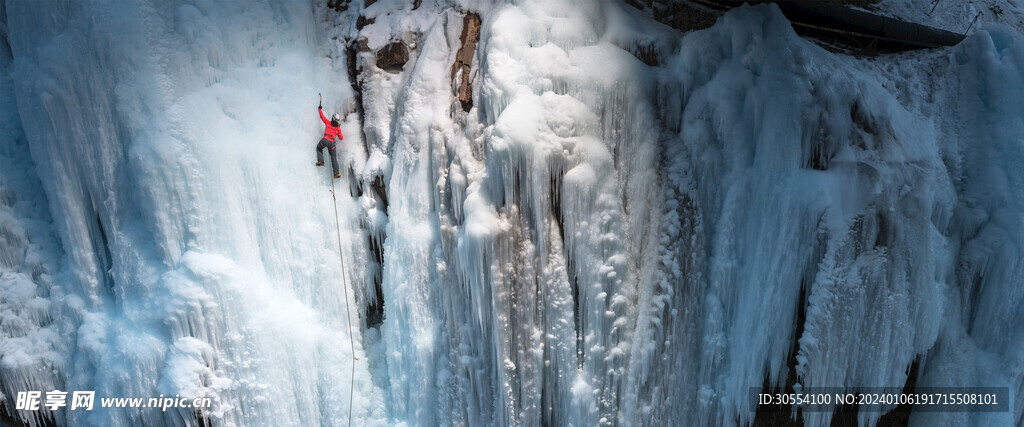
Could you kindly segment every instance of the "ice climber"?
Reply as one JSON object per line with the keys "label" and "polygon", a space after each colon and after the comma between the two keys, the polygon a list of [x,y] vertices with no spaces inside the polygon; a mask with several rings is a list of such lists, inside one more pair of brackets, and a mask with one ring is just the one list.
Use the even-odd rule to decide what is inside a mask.
{"label": "ice climber", "polygon": [[325,128],[323,136],[317,145],[316,149],[317,155],[317,161],[316,166],[324,166],[323,149],[327,148],[329,152],[331,160],[334,178],[341,178],[336,150],[336,143],[335,136],[339,142],[344,138],[340,129],[340,116],[337,112],[333,114],[331,120],[328,120],[322,111],[322,104],[318,108],[320,119],[324,122]]}

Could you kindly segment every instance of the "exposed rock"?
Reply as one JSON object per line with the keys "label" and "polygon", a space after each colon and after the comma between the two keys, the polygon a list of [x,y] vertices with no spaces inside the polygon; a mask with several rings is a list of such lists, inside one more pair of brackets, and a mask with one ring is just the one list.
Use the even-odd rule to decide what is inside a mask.
{"label": "exposed rock", "polygon": [[680,31],[685,32],[707,28],[714,24],[722,12],[707,7],[701,4],[687,1],[639,0],[626,0],[628,4],[638,9],[647,11],[656,20],[661,23]]}
{"label": "exposed rock", "polygon": [[[355,96],[355,108],[358,115],[358,119],[360,123],[365,123],[365,116],[363,94],[363,80],[361,75],[365,67],[366,55],[365,53],[370,51],[368,45],[368,41],[364,36],[355,41],[350,41],[346,47],[346,64],[350,83]],[[365,149],[369,152],[368,141],[363,134],[362,140]],[[362,126],[359,133],[363,133]]]}
{"label": "exposed rock", "polygon": [[[716,10],[716,1],[707,2],[700,0],[667,1],[663,0],[626,0],[626,3],[638,9],[648,11],[654,19],[675,29],[685,32],[707,28],[714,24],[721,14],[721,10]],[[827,3],[851,5],[868,9],[872,9],[881,0],[818,0]],[[767,2],[767,0],[752,0],[751,3]]]}
{"label": "exposed rock", "polygon": [[360,30],[367,25],[370,25],[374,23],[376,18],[366,18],[365,16],[361,15],[357,18],[356,23],[356,30]]}
{"label": "exposed rock", "polygon": [[[917,49],[956,45],[964,39],[964,35],[857,9],[878,9],[875,5],[880,0],[792,0],[788,1],[760,0],[626,0],[626,3],[643,11],[659,22],[684,32],[709,27],[724,11],[750,3],[775,3],[793,24],[795,31],[801,35],[819,40],[826,49],[872,55],[884,52],[898,52]],[[654,58],[648,58],[638,55],[645,62]]]}
{"label": "exposed rock", "polygon": [[873,8],[873,6],[882,0],[830,0],[831,2],[836,3],[841,3],[843,4],[866,8]]}
{"label": "exposed rock", "polygon": [[382,176],[374,176],[371,186],[376,193],[379,201],[382,203],[381,208],[382,211],[387,212],[388,210],[389,200],[388,198],[387,187]]}
{"label": "exposed rock", "polygon": [[351,0],[328,0],[327,3],[328,8],[335,10],[339,12],[348,10]]}
{"label": "exposed rock", "polygon": [[376,54],[377,59],[376,63],[379,68],[391,72],[399,72],[409,59],[409,50],[404,41],[395,41],[378,50]]}
{"label": "exposed rock", "polygon": [[644,63],[649,66],[660,66],[662,62],[657,49],[650,44],[636,44],[629,47],[627,50]]}
{"label": "exposed rock", "polygon": [[[463,30],[460,39],[461,45],[456,56],[456,60],[451,69],[450,78],[454,80],[458,74],[460,76],[456,93],[464,111],[468,112],[472,107],[472,89],[470,81],[470,74],[472,61],[474,56],[479,37],[481,22],[480,16],[474,13],[469,13],[464,17]],[[463,73],[459,74],[460,69]]]}

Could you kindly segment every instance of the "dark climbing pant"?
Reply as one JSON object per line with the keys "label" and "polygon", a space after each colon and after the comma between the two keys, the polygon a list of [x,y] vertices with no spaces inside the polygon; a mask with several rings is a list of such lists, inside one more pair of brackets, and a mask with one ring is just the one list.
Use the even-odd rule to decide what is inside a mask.
{"label": "dark climbing pant", "polygon": [[318,144],[316,149],[317,155],[317,161],[321,164],[324,160],[322,149],[327,148],[331,159],[331,163],[334,175],[339,175],[339,166],[337,158],[335,141],[331,141],[323,137]]}

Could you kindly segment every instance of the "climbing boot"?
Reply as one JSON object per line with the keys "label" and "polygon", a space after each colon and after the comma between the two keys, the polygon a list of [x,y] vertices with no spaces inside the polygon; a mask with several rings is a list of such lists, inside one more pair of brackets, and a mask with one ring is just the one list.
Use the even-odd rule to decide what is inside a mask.
{"label": "climbing boot", "polygon": [[335,179],[341,178],[341,174],[340,173],[336,173],[334,176]]}
{"label": "climbing boot", "polygon": [[324,162],[318,162],[314,165],[319,166],[324,166]]}

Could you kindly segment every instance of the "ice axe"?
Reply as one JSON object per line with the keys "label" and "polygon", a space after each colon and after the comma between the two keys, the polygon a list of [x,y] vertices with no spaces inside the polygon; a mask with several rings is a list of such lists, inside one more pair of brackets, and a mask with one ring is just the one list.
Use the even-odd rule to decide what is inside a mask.
{"label": "ice axe", "polygon": [[319,106],[317,107],[320,109],[322,109],[322,98],[321,93],[318,93]]}

